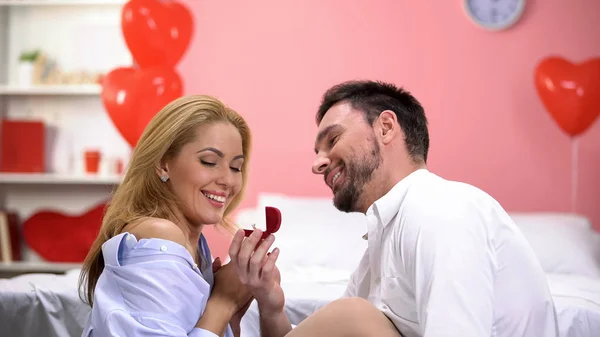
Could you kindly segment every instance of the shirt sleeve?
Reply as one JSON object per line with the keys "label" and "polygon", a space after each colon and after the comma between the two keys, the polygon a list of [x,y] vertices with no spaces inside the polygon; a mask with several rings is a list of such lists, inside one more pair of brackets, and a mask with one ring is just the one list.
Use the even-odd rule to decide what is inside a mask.
{"label": "shirt sleeve", "polygon": [[447,208],[438,213],[424,212],[409,220],[413,224],[407,234],[400,239],[403,256],[409,257],[404,264],[415,291],[416,307],[421,335],[425,337],[459,336],[464,337],[492,336],[495,262],[494,252],[479,211],[472,206],[467,207]]}
{"label": "shirt sleeve", "polygon": [[365,277],[365,273],[368,268],[369,260],[368,250],[366,250],[362,257],[357,267],[354,272],[350,275],[350,279],[345,291],[342,296],[342,298],[355,297],[360,297],[362,291],[359,291],[360,287],[359,288],[360,280]]}
{"label": "shirt sleeve", "polygon": [[358,293],[357,295],[355,276],[356,272],[353,272],[351,276],[348,284],[341,298],[357,297]]}
{"label": "shirt sleeve", "polygon": [[187,335],[190,337],[220,337],[210,331],[204,329],[198,328],[194,328],[190,334]]}
{"label": "shirt sleeve", "polygon": [[106,316],[105,323],[102,327],[104,331],[96,331],[99,336],[124,336],[147,337],[218,337],[217,335],[210,331],[199,328],[194,328],[188,333],[179,326],[162,319],[154,317],[145,317],[141,316],[135,317],[129,313],[123,310],[115,310]]}

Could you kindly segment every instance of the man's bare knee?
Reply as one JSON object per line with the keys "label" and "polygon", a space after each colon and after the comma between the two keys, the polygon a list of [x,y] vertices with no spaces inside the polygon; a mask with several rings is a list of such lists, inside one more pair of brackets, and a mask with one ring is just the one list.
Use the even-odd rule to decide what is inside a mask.
{"label": "man's bare knee", "polygon": [[364,315],[377,310],[371,303],[366,300],[362,298],[356,297],[352,297],[348,298],[344,298],[336,300],[330,303],[323,308],[336,316],[340,316],[340,318],[350,319],[354,318],[358,319],[362,319]]}
{"label": "man's bare knee", "polygon": [[382,312],[365,299],[359,298],[344,298],[332,302],[318,310],[312,315],[302,322],[285,337],[400,337],[401,336],[393,325]]}
{"label": "man's bare knee", "polygon": [[367,336],[396,337],[400,335],[391,321],[378,309],[373,304],[362,298],[354,297],[352,298],[345,298],[334,301],[323,308],[327,311],[327,316],[340,322],[344,322],[345,327],[352,336]]}

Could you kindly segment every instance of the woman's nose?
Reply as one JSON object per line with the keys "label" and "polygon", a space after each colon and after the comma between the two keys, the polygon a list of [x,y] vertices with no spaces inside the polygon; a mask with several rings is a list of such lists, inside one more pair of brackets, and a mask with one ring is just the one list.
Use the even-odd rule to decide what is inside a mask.
{"label": "woman's nose", "polygon": [[227,168],[221,172],[218,182],[218,183],[225,186],[230,187],[234,184],[234,172],[231,171],[231,169]]}

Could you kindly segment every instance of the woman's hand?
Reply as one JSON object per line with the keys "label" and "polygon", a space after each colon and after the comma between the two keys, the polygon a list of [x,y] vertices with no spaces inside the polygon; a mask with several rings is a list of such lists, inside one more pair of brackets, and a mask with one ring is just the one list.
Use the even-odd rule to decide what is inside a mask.
{"label": "woman's hand", "polygon": [[280,251],[276,247],[271,254],[267,253],[269,249],[274,242],[274,237],[271,233],[266,239],[261,240],[262,233],[261,229],[257,229],[246,239],[243,230],[239,230],[233,238],[229,251],[229,255],[231,259],[230,264],[234,265],[242,284],[246,285],[253,297],[257,300],[259,308],[262,314],[278,313],[283,311],[285,301],[283,291],[280,286],[280,274],[275,264]]}

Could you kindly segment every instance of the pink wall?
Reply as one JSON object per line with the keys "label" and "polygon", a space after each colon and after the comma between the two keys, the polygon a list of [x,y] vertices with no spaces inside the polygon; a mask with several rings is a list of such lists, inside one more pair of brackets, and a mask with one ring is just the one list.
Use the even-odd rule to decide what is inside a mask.
{"label": "pink wall", "polygon": [[[464,14],[461,1],[383,1],[329,1],[317,0],[295,1],[187,1],[196,16],[196,32],[193,43],[180,68],[188,93],[206,93],[218,96],[246,117],[254,133],[254,146],[248,197],[243,206],[253,206],[257,191],[282,192],[294,195],[330,195],[321,179],[311,174],[310,167],[314,157],[312,144],[316,129],[313,119],[321,94],[330,86],[340,81],[359,78],[380,79],[406,86],[424,105],[430,121],[431,145],[429,169],[447,178],[468,182],[487,191],[511,211],[571,211],[571,141],[558,127],[544,110],[536,94],[533,83],[534,67],[540,59],[551,54],[557,54],[578,62],[591,57],[600,57],[600,45],[596,34],[600,29],[600,0],[530,0],[523,20],[507,32],[489,33],[474,26]],[[600,120],[580,138],[577,211],[589,216],[600,227]],[[217,256],[225,253],[224,239],[208,233]]]}

